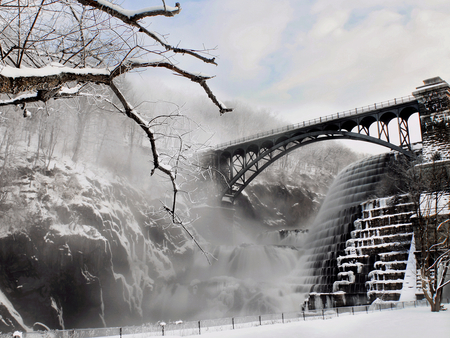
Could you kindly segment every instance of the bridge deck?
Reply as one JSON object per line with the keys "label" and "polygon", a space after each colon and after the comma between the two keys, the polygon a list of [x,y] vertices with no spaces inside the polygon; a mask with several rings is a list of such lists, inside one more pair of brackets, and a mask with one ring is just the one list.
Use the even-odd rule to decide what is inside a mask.
{"label": "bridge deck", "polygon": [[406,96],[362,107],[360,107],[314,119],[301,122],[296,124],[290,125],[264,132],[252,135],[216,145],[215,150],[224,149],[229,147],[270,136],[276,135],[284,132],[305,127],[308,127],[330,121],[335,121],[342,118],[358,116],[362,115],[386,108],[392,107],[403,103],[407,103],[417,101],[417,98],[412,95]]}

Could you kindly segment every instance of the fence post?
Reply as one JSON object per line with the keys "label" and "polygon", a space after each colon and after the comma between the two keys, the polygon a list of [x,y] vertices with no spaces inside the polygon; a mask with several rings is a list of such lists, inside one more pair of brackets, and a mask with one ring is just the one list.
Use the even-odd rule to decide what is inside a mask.
{"label": "fence post", "polygon": [[284,313],[282,313],[282,322],[284,325]]}
{"label": "fence post", "polygon": [[235,329],[235,325],[234,318],[232,318],[232,329],[234,330]]}
{"label": "fence post", "polygon": [[199,335],[201,335],[201,323],[202,322],[198,321]]}
{"label": "fence post", "polygon": [[259,324],[262,325],[261,316],[260,314],[259,319]]}
{"label": "fence post", "polygon": [[[122,338],[122,327],[119,329],[119,335],[120,335],[120,338]],[[164,331],[163,331],[163,335],[164,335]],[[164,330],[164,329],[163,330]]]}

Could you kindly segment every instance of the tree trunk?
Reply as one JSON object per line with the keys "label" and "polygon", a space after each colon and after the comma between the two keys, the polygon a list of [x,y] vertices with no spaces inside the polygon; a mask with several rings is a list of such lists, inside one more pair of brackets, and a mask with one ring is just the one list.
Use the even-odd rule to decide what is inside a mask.
{"label": "tree trunk", "polygon": [[439,312],[441,309],[441,302],[442,294],[441,290],[443,289],[438,289],[432,303],[431,304],[431,311],[434,312]]}

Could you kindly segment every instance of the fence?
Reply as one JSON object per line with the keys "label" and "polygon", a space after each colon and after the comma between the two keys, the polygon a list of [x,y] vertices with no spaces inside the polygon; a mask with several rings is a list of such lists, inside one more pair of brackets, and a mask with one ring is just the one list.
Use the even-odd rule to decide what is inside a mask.
{"label": "fence", "polygon": [[[176,335],[181,336],[200,335],[206,332],[223,331],[256,326],[299,321],[316,320],[325,320],[334,317],[349,315],[355,315],[365,313],[369,314],[377,311],[401,309],[409,307],[428,306],[428,302],[424,299],[419,301],[403,302],[383,302],[370,305],[366,305],[347,307],[329,308],[311,311],[304,311],[276,314],[270,314],[250,316],[183,322],[182,321],[166,323],[162,322],[155,324],[147,324],[140,326],[118,328],[120,327],[110,328],[80,329],[64,330],[38,331],[28,332],[23,334],[23,338],[80,338],[97,337],[140,338],[152,336]],[[12,338],[12,333],[0,334],[0,338]],[[447,298],[447,305],[450,301]]]}

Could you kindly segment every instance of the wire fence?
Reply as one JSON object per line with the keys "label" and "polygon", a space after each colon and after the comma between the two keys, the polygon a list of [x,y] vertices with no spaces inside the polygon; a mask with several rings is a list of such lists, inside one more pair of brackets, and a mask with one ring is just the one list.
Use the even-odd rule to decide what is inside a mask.
{"label": "wire fence", "polygon": [[[270,314],[240,317],[236,317],[183,322],[181,321],[165,323],[161,322],[154,324],[147,324],[140,326],[106,328],[84,329],[40,331],[27,332],[23,333],[23,338],[78,338],[99,337],[140,338],[152,336],[163,336],[167,335],[184,336],[199,335],[208,332],[224,331],[273,324],[315,320],[324,320],[336,317],[348,315],[369,314],[377,311],[394,310],[429,305],[426,300],[418,300],[420,301],[400,302],[381,302],[370,305],[366,305],[347,307],[329,308],[318,310],[312,310],[275,314]],[[9,338],[14,337],[12,333],[0,334],[0,338]],[[446,299],[448,305],[450,303],[450,299]]]}
{"label": "wire fence", "polygon": [[383,108],[394,106],[398,104],[411,102],[417,100],[414,96],[410,95],[390,100],[361,107],[356,108],[326,116],[283,127],[240,138],[239,139],[219,144],[214,147],[217,149],[222,149],[234,145],[268,136],[274,135],[280,133],[287,131],[310,126],[346,117],[353,116]]}

